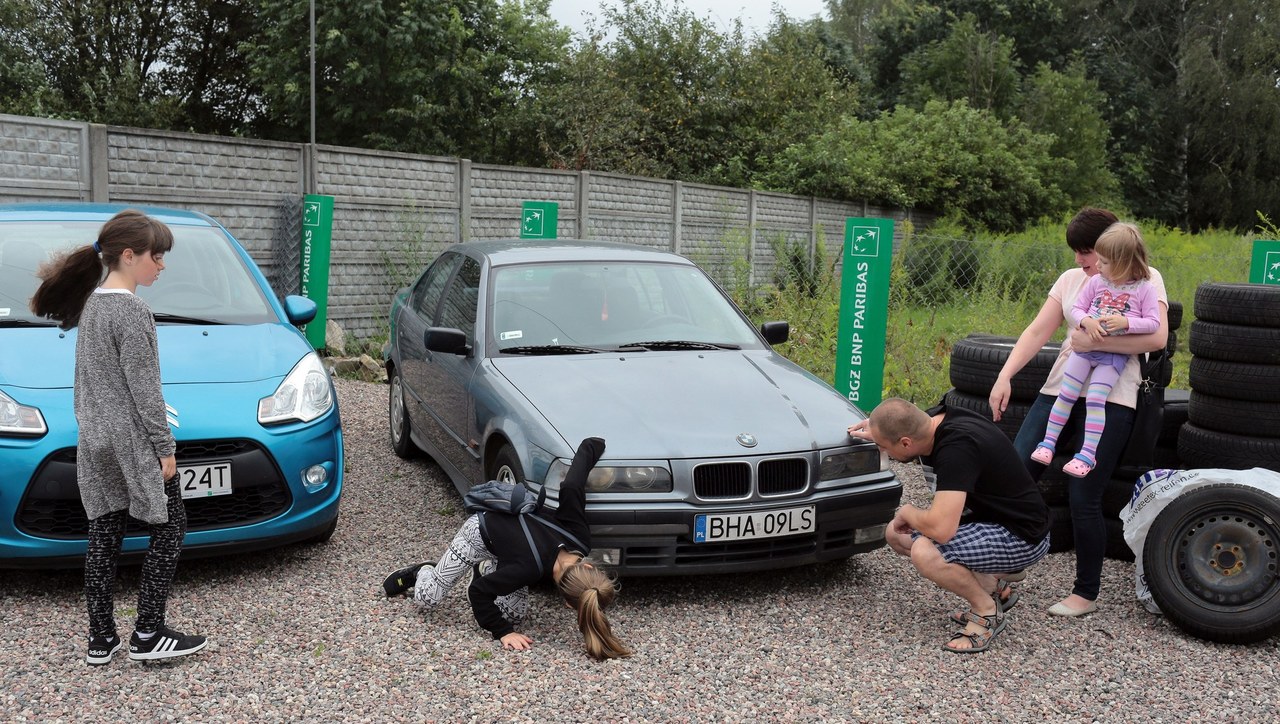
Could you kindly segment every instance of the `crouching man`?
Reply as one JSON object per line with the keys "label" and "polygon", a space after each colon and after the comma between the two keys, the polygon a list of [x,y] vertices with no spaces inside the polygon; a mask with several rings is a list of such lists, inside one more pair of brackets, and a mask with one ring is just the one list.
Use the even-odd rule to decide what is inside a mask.
{"label": "crouching man", "polygon": [[886,531],[886,541],[894,551],[909,558],[922,576],[964,599],[969,607],[952,612],[949,618],[962,627],[942,648],[955,654],[985,651],[1005,626],[1005,612],[1017,601],[1018,593],[1009,582],[1023,578],[1022,570],[1044,558],[1049,548],[1049,509],[1010,441],[991,420],[970,410],[940,406],[924,411],[902,398],[889,398],[874,409],[868,419],[848,427],[851,437],[872,441],[900,463],[919,458],[927,481],[937,486],[931,506],[924,510],[909,504],[901,507]]}

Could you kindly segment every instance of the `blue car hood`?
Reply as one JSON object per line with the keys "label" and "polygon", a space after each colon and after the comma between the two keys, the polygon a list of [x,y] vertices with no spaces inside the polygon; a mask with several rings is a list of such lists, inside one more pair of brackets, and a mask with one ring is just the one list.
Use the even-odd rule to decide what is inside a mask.
{"label": "blue car hood", "polygon": [[[293,329],[280,324],[252,325],[161,325],[157,327],[162,380],[166,384],[244,382],[284,376],[311,349]],[[0,329],[0,383],[27,388],[68,388],[73,385],[76,330],[61,334],[56,328]]]}
{"label": "blue car hood", "polygon": [[[603,436],[607,441],[609,459],[716,457],[794,452],[848,444],[847,427],[863,415],[832,388],[772,351],[687,352],[506,358],[493,358],[493,365],[534,405],[571,447],[587,436]],[[753,435],[759,443],[747,449],[735,439],[741,433]]]}

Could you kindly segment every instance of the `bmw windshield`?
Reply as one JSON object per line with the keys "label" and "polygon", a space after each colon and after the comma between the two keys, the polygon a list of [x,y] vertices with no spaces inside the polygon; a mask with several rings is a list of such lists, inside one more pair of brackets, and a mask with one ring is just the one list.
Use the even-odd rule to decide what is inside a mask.
{"label": "bmw windshield", "polygon": [[503,354],[566,353],[630,349],[729,349],[764,348],[755,331],[717,286],[698,268],[686,265],[638,262],[573,262],[499,266],[492,271],[491,345]]}

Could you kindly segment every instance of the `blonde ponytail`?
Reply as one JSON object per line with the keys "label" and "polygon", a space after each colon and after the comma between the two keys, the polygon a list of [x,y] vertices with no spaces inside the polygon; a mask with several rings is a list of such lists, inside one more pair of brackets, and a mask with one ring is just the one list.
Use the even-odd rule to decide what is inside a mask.
{"label": "blonde ponytail", "polygon": [[617,593],[617,586],[613,578],[588,564],[580,561],[564,571],[559,582],[559,587],[566,602],[577,612],[579,628],[583,636],[587,655],[596,660],[626,657],[633,653],[613,633],[604,613],[604,609],[611,605]]}

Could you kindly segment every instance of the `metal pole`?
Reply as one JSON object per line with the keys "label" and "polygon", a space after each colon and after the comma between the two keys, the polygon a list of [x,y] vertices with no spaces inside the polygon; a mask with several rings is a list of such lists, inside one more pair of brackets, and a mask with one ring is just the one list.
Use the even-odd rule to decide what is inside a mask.
{"label": "metal pole", "polygon": [[315,0],[310,0],[309,4],[310,16],[310,142],[313,146],[316,142],[316,116],[315,101],[316,97],[315,74],[315,41],[316,33],[315,10]]}

